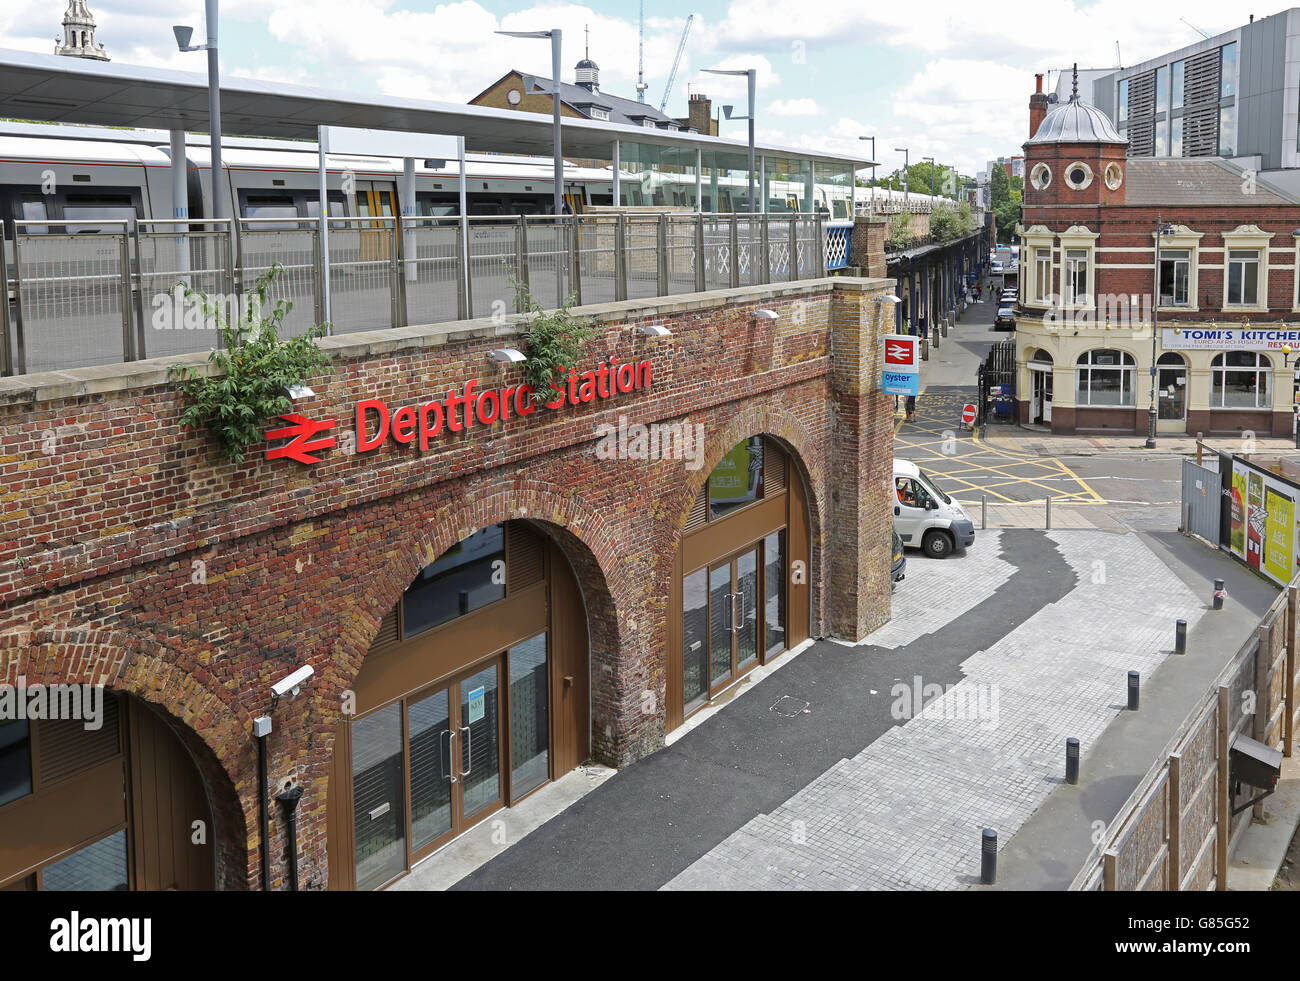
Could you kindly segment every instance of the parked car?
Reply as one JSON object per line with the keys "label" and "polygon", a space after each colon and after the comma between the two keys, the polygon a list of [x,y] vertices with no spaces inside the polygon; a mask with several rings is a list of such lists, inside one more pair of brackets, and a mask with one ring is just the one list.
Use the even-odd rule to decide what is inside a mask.
{"label": "parked car", "polygon": [[961,505],[937,488],[932,479],[915,464],[895,457],[893,468],[896,494],[894,505],[894,530],[905,546],[919,547],[931,558],[944,558],[956,550],[962,550],[973,544],[975,537],[973,521]]}
{"label": "parked car", "polygon": [[1003,289],[1001,296],[1002,306],[1009,303],[1014,304],[1018,298],[1018,289],[1014,287],[1008,287]]}
{"label": "parked car", "polygon": [[1002,262],[998,260],[993,260],[991,267],[991,274],[999,274],[1003,273],[1003,266]]}
{"label": "parked car", "polygon": [[994,330],[1015,330],[1016,323],[1014,312],[1014,303],[1008,303],[1004,301],[998,311],[994,323]]}
{"label": "parked car", "polygon": [[895,584],[905,580],[906,562],[903,544],[896,530],[892,530],[892,550],[891,573],[891,583]]}

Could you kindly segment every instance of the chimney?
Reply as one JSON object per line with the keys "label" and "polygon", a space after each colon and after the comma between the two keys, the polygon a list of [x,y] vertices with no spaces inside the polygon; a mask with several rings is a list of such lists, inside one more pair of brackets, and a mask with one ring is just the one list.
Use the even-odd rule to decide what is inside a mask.
{"label": "chimney", "polygon": [[711,108],[711,100],[703,94],[692,93],[689,98],[687,125],[701,134],[708,135],[717,135],[713,124]]}
{"label": "chimney", "polygon": [[1047,113],[1048,99],[1043,90],[1043,74],[1039,72],[1036,76],[1036,91],[1031,96],[1029,102],[1029,119],[1030,139],[1034,136]]}

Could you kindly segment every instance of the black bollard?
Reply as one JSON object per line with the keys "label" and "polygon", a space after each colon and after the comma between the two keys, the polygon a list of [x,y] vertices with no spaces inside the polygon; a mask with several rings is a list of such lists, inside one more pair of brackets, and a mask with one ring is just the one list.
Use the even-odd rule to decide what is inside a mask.
{"label": "black bollard", "polygon": [[994,884],[996,879],[997,851],[997,832],[989,827],[982,830],[981,845],[981,884],[988,885]]}
{"label": "black bollard", "polygon": [[1187,632],[1187,621],[1184,619],[1176,619],[1175,654],[1186,654]]}
{"label": "black bollard", "polygon": [[1066,740],[1066,762],[1065,777],[1067,784],[1074,785],[1078,783],[1079,773],[1079,762],[1080,744],[1077,738],[1071,737]]}
{"label": "black bollard", "polygon": [[1222,610],[1225,593],[1225,581],[1222,579],[1214,579],[1213,610]]}
{"label": "black bollard", "polygon": [[1139,708],[1139,685],[1140,677],[1138,671],[1132,670],[1128,672],[1128,701],[1127,708],[1132,711],[1137,711]]}

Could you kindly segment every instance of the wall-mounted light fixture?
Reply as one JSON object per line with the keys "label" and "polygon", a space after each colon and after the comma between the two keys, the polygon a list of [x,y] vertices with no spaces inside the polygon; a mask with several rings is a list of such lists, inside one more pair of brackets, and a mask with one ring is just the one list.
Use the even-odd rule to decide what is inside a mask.
{"label": "wall-mounted light fixture", "polygon": [[883,305],[887,303],[896,305],[902,302],[901,298],[895,294],[891,293],[875,298],[875,302],[878,304]]}
{"label": "wall-mounted light fixture", "polygon": [[313,397],[315,394],[314,390],[303,384],[295,384],[284,389],[286,395],[292,401],[296,401],[307,398]]}
{"label": "wall-mounted light fixture", "polygon": [[489,360],[500,363],[516,363],[526,361],[525,355],[516,349],[511,348],[492,349],[488,353]]}
{"label": "wall-mounted light fixture", "polygon": [[762,309],[758,309],[755,313],[755,319],[762,320],[775,320],[779,318],[779,314],[775,311],[764,308]]}
{"label": "wall-mounted light fixture", "polygon": [[635,329],[638,334],[650,337],[667,337],[672,335],[672,331],[660,324],[641,324]]}

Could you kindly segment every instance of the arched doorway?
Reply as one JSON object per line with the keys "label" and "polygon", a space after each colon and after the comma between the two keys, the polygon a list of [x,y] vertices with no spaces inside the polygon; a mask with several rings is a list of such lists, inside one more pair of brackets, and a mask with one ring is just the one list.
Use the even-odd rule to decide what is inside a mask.
{"label": "arched doorway", "polygon": [[330,779],[328,821],[330,888],[376,890],[401,877],[455,837],[503,807],[512,806],[590,757],[588,634],[582,591],[563,551],[538,525],[517,519],[490,525],[471,534],[422,569],[384,620],[355,682],[355,704],[337,732]]}
{"label": "arched doorway", "polygon": [[1160,355],[1157,361],[1157,425],[1160,432],[1185,432],[1187,427],[1188,377],[1188,367],[1185,359],[1180,353],[1168,352]]}
{"label": "arched doorway", "polygon": [[1050,354],[1044,350],[1038,350],[1034,355],[1028,366],[1030,372],[1031,392],[1029,415],[1029,422],[1040,425],[1050,426],[1052,417],[1053,389],[1053,360]]}
{"label": "arched doorway", "polygon": [[[99,709],[71,718],[8,718],[0,723],[0,890],[204,890],[214,888],[213,825],[209,798],[189,752],[157,711],[137,698],[103,691]],[[69,697],[78,689],[87,696],[86,705],[96,704],[84,685],[64,686]]]}
{"label": "arched doorway", "polygon": [[691,509],[674,566],[669,623],[666,723],[669,731],[730,688],[756,666],[768,663],[810,636],[810,527],[807,492],[793,457],[781,442],[769,436],[752,436],[738,442],[714,468]]}

